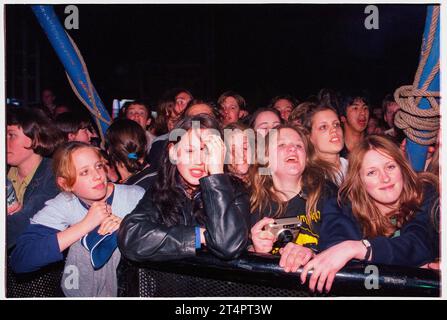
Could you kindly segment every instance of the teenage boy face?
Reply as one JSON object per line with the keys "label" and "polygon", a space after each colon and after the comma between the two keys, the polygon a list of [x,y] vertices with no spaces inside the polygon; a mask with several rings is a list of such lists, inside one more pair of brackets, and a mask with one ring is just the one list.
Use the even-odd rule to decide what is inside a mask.
{"label": "teenage boy face", "polygon": [[150,124],[151,120],[151,119],[145,106],[138,104],[132,104],[127,108],[126,112],[126,116],[127,118],[136,122],[145,130],[148,125]]}
{"label": "teenage boy face", "polygon": [[353,103],[347,107],[346,112],[346,116],[344,120],[345,124],[355,131],[360,133],[366,130],[369,118],[369,108],[362,99],[355,99]]}
{"label": "teenage boy face", "polygon": [[236,99],[230,96],[226,98],[221,106],[221,110],[223,126],[225,126],[232,123],[237,122],[241,116],[241,111]]}
{"label": "teenage boy face", "polygon": [[274,105],[273,107],[280,112],[281,117],[284,121],[288,121],[288,119],[293,109],[293,105],[292,104],[289,100],[285,99],[279,99]]}
{"label": "teenage boy face", "polygon": [[31,150],[32,140],[24,134],[22,128],[16,125],[8,125],[7,128],[6,142],[7,144],[6,150],[7,156],[7,164],[11,166],[19,166],[26,162],[34,153],[33,148]]}
{"label": "teenage boy face", "polygon": [[386,112],[384,116],[384,119],[387,123],[390,128],[393,128],[394,126],[394,118],[396,113],[399,109],[400,108],[398,104],[394,102],[390,103],[389,103],[386,108]]}

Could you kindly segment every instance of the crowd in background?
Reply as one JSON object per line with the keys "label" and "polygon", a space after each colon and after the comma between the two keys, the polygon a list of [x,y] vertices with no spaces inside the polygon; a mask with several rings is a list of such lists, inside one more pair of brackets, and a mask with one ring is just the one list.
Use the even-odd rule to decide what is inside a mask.
{"label": "crowd in background", "polygon": [[[244,251],[280,255],[279,265],[290,273],[302,267],[301,280],[309,283],[310,290],[330,291],[336,273],[353,259],[374,263],[439,269],[439,143],[430,146],[424,171],[418,173],[413,170],[405,154],[405,136],[394,124],[394,118],[400,107],[389,94],[384,98],[381,106],[373,106],[365,92],[343,94],[325,88],[309,99],[300,101],[288,94],[275,96],[267,105],[249,108],[243,96],[233,91],[223,92],[214,103],[197,98],[185,88],[167,90],[154,109],[142,99],[127,102],[109,127],[102,144],[95,122],[82,106],[57,105],[55,94],[49,89],[42,91],[42,106],[34,108],[7,106],[7,180],[16,193],[14,205],[8,201],[7,230],[8,268],[18,273],[35,271],[51,263],[62,260],[79,268],[82,280],[78,289],[63,288],[66,296],[117,296],[119,280],[116,272],[130,261],[165,261],[192,256],[204,248],[221,259],[235,259]],[[273,232],[271,227],[282,218],[296,218],[300,230],[292,240]],[[106,259],[96,253],[99,244],[109,251]]]}

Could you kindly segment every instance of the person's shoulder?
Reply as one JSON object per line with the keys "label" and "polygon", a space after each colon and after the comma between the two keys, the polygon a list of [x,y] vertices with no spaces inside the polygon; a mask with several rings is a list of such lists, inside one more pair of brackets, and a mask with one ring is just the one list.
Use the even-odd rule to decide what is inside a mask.
{"label": "person's shoulder", "polygon": [[438,191],[435,185],[434,186],[434,182],[423,181],[422,184],[422,190],[424,194],[425,195],[438,194]]}
{"label": "person's shoulder", "polygon": [[79,200],[76,196],[71,193],[67,192],[60,192],[53,198],[46,201],[44,208],[40,211],[47,212],[57,212],[57,216],[65,216],[68,220],[72,215],[73,210],[77,210],[83,207],[82,206]]}
{"label": "person's shoulder", "polygon": [[137,185],[132,185],[118,184],[114,184],[116,192],[120,194],[124,194],[129,196],[136,195],[144,194],[145,190],[141,187]]}
{"label": "person's shoulder", "polygon": [[[45,202],[45,206],[40,210],[32,217],[31,222],[34,223],[51,226],[54,227],[54,223],[58,223],[67,219],[69,220],[72,215],[72,212],[78,210],[80,205],[78,198],[73,195],[73,194],[65,192],[61,192],[54,197],[55,198],[50,199]],[[54,228],[60,229],[60,227],[56,227]]]}
{"label": "person's shoulder", "polygon": [[77,198],[77,197],[70,193],[66,192],[60,192],[53,198],[46,201],[46,205],[55,206],[65,206],[72,205],[76,203],[78,203]]}
{"label": "person's shoulder", "polygon": [[40,166],[45,167],[51,167],[53,162],[52,158],[44,157],[43,156]]}
{"label": "person's shoulder", "polygon": [[338,192],[338,186],[331,181],[327,179],[326,178],[323,186],[322,197],[322,198],[327,199],[329,199],[337,196]]}
{"label": "person's shoulder", "polygon": [[152,187],[155,182],[157,178],[158,173],[157,171],[153,171],[151,166],[147,166],[147,167],[127,180],[126,184],[129,185],[137,185],[141,187],[146,190],[147,190]]}
{"label": "person's shoulder", "polygon": [[54,161],[50,158],[43,157],[36,171],[35,175],[32,179],[36,178],[39,179],[46,178],[46,180],[51,182],[55,185],[55,182],[53,170],[52,166],[53,162]]}
{"label": "person's shoulder", "polygon": [[437,199],[439,199],[439,193],[438,189],[433,183],[426,181],[425,180],[422,184],[423,199],[423,203],[431,203],[435,201]]}
{"label": "person's shoulder", "polygon": [[139,186],[135,185],[131,185],[115,184],[115,189],[114,193],[112,206],[119,212],[118,216],[124,216],[136,207],[136,206],[141,200],[144,196],[146,192],[144,189]]}
{"label": "person's shoulder", "polygon": [[230,174],[228,174],[230,181],[231,185],[232,184],[236,191],[245,192],[249,191],[248,190],[248,188],[246,184],[239,178]]}
{"label": "person's shoulder", "polygon": [[152,141],[153,145],[156,142],[160,142],[158,141],[165,142],[169,137],[169,133],[164,134],[159,136],[154,137],[154,139]]}
{"label": "person's shoulder", "polygon": [[354,219],[353,213],[352,210],[352,204],[347,200],[339,200],[336,196],[328,199],[324,202],[323,209],[324,215],[327,216],[331,215],[332,216],[340,217],[342,216],[350,219]]}
{"label": "person's shoulder", "polygon": [[157,136],[151,133],[151,132],[147,130],[145,131],[146,135],[148,144],[151,144],[157,137]]}

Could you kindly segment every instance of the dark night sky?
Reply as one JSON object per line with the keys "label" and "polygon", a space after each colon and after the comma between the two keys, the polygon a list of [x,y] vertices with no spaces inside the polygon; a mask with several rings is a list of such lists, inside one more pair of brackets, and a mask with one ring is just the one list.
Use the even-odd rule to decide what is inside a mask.
{"label": "dark night sky", "polygon": [[[183,86],[191,89],[195,96],[214,100],[223,90],[232,89],[242,93],[252,108],[266,105],[270,98],[279,93],[291,93],[302,100],[325,86],[339,90],[354,89],[368,89],[376,101],[403,84],[411,84],[417,67],[426,11],[425,5],[379,5],[379,30],[368,30],[364,28],[365,5],[261,5],[78,5],[80,16],[80,29],[70,31],[86,61],[93,83],[106,105],[110,106],[113,98],[147,97],[154,104],[163,91],[173,86]],[[63,68],[28,6],[8,4],[6,12],[7,43],[6,47],[7,55],[11,54],[14,43],[8,44],[11,38],[20,34],[22,20],[26,19],[28,39],[36,39],[40,42],[42,62],[41,86],[50,85],[69,100],[75,100],[64,74]],[[56,11],[61,20],[65,19],[64,5],[57,5]],[[19,71],[16,65],[8,65],[8,74]],[[9,93],[12,84],[6,86]]]}

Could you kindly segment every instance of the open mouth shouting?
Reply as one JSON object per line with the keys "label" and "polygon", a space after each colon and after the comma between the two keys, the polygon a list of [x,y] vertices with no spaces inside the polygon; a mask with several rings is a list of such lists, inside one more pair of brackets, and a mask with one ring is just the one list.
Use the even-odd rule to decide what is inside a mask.
{"label": "open mouth shouting", "polygon": [[366,127],[367,126],[367,122],[366,118],[360,118],[357,120],[358,124],[362,127]]}
{"label": "open mouth shouting", "polygon": [[286,158],[285,161],[287,163],[298,163],[298,159],[299,160],[297,156],[290,156]]}

